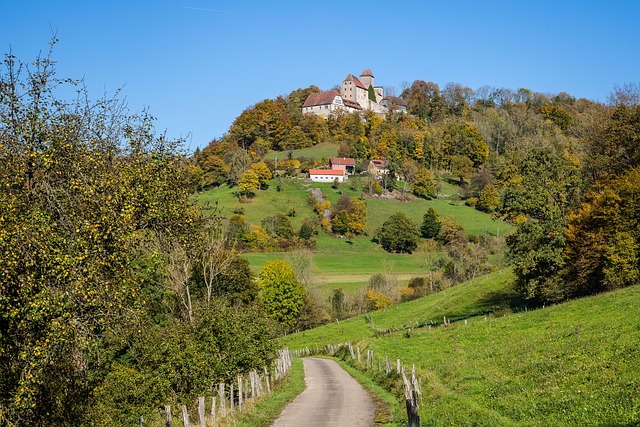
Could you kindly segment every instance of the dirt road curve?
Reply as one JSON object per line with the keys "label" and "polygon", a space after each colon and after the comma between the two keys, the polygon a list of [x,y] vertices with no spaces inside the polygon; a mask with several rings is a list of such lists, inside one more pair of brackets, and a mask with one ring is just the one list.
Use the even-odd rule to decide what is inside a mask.
{"label": "dirt road curve", "polygon": [[288,405],[271,427],[318,427],[331,426],[366,427],[374,425],[374,405],[372,399],[356,381],[333,360],[314,358],[303,358],[306,388],[292,403]]}

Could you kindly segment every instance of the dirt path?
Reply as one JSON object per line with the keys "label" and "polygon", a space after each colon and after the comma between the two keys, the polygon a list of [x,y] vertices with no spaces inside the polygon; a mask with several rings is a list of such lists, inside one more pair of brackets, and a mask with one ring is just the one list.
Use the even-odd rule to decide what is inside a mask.
{"label": "dirt path", "polygon": [[[344,274],[334,275],[323,275],[318,277],[318,280],[323,283],[336,283],[357,282],[361,282],[365,283],[368,282],[372,275],[377,273],[371,273],[369,274],[352,274],[348,275]],[[396,278],[396,280],[409,280],[414,277],[420,276],[425,273],[419,271],[414,273],[407,273],[393,274],[392,276]]]}
{"label": "dirt path", "polygon": [[288,405],[271,427],[313,427],[336,426],[363,427],[373,426],[375,408],[372,399],[356,381],[333,360],[316,358],[303,358],[306,388],[292,403]]}

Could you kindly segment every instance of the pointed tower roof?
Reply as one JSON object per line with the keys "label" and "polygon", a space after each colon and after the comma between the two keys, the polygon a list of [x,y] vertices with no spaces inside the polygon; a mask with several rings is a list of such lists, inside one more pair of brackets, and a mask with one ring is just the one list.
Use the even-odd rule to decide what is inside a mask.
{"label": "pointed tower roof", "polygon": [[371,70],[368,68],[361,73],[360,77],[374,77]]}
{"label": "pointed tower roof", "polygon": [[356,77],[352,74],[350,74],[343,80],[346,81],[353,81],[356,86],[361,88],[367,90],[367,86],[366,88],[363,83]]}

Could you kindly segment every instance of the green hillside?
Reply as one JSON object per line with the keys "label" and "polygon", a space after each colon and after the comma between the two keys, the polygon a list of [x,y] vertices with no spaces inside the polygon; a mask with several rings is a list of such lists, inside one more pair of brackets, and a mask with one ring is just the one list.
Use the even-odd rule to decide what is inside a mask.
{"label": "green hillside", "polygon": [[[403,212],[419,225],[428,207],[432,207],[443,217],[454,217],[465,229],[466,233],[478,235],[500,235],[510,232],[513,228],[507,223],[493,220],[491,216],[466,206],[454,197],[458,187],[445,183],[442,190],[448,193],[436,200],[413,199],[406,201],[384,198],[366,198],[368,212],[367,223],[367,236],[358,236],[350,243],[322,232],[318,236],[313,258],[320,281],[325,284],[327,289],[341,287],[347,291],[359,288],[374,274],[381,272],[397,275],[400,281],[407,281],[410,277],[424,273],[423,258],[419,251],[411,255],[388,253],[371,241],[371,236],[391,214],[399,211]],[[320,188],[327,199],[334,205],[342,194],[361,198],[363,185],[357,175],[335,189],[331,184],[315,183],[300,178],[285,178],[271,181],[268,189],[260,191],[249,203],[239,203],[234,193],[237,189],[224,186],[198,194],[198,201],[212,212],[215,207],[223,216],[229,216],[236,210],[242,210],[250,223],[259,225],[263,219],[278,212],[286,214],[295,209],[295,216],[291,218],[294,230],[298,230],[305,218],[317,218],[308,202],[308,189]],[[245,257],[249,259],[252,267],[256,272],[267,260],[287,258],[287,253],[244,253]],[[276,191],[279,183],[281,191]]]}
{"label": "green hillside", "polygon": [[[633,426],[640,422],[640,285],[537,310],[510,314],[505,308],[516,296],[508,289],[509,271],[502,271],[431,296],[370,314],[373,325],[383,327],[406,325],[409,321],[442,320],[443,315],[453,320],[451,326],[415,329],[410,339],[404,330],[376,337],[365,316],[285,337],[282,343],[294,348],[352,341],[362,349],[371,349],[377,357],[400,358],[405,366],[416,365],[422,387],[423,399],[420,410],[423,425],[542,426],[558,425],[569,426],[601,425],[612,426]],[[482,312],[497,310],[486,316]]]}

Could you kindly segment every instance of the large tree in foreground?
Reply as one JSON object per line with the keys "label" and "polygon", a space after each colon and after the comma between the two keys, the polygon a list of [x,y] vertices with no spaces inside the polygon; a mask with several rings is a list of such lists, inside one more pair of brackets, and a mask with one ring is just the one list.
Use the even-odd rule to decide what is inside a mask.
{"label": "large tree in foreground", "polygon": [[135,266],[143,256],[142,249],[148,240],[169,238],[184,242],[200,216],[188,198],[183,162],[178,143],[153,134],[151,118],[147,115],[131,116],[119,100],[103,99],[91,103],[84,93],[74,102],[62,101],[55,95],[73,82],[56,78],[51,57],[41,57],[28,66],[7,55],[0,71],[0,283],[0,425],[79,425],[94,386],[100,382],[113,358],[114,345],[137,329],[143,309],[143,295],[150,283],[144,281]]}

